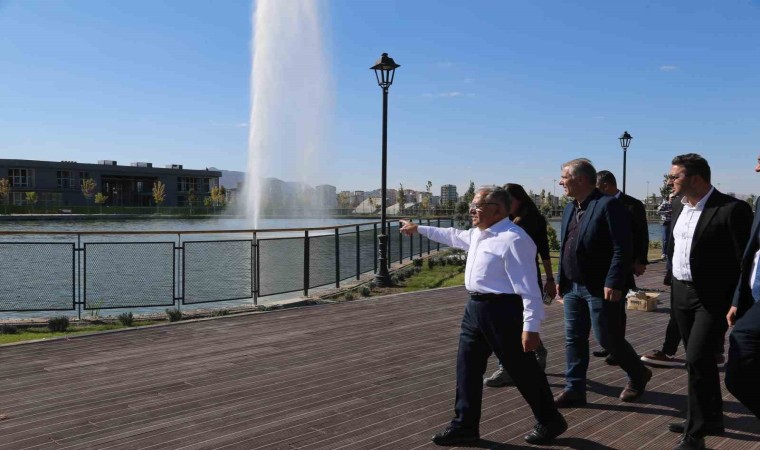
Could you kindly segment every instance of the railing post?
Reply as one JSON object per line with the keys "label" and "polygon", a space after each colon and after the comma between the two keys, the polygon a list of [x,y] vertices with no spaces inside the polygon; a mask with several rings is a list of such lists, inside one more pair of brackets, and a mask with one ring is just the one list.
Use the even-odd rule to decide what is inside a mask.
{"label": "railing post", "polygon": [[335,227],[335,272],[336,288],[340,288],[340,252],[339,233],[339,229]]}
{"label": "railing post", "polygon": [[374,254],[373,263],[374,261],[373,272],[377,274],[378,268],[378,242],[377,223],[373,223],[373,246]]}
{"label": "railing post", "polygon": [[390,222],[387,222],[386,225],[385,229],[383,230],[383,234],[388,237],[387,238],[387,256],[388,254],[387,263],[387,267],[390,268],[392,263],[392,237],[390,234]]}
{"label": "railing post", "polygon": [[259,276],[258,272],[259,251],[258,246],[257,236],[256,232],[252,232],[252,248],[251,287],[252,295],[254,306],[257,306],[258,292],[258,288],[259,284],[258,279]]}
{"label": "railing post", "polygon": [[359,280],[360,278],[361,271],[360,256],[361,252],[360,227],[358,224],[356,227],[356,279]]}
{"label": "railing post", "polygon": [[400,264],[403,263],[403,237],[400,233],[397,237],[398,237],[399,243],[399,262]]}
{"label": "railing post", "polygon": [[[423,251],[423,239],[422,235],[418,233],[419,239],[419,252],[418,254],[421,258]],[[421,217],[419,220],[419,225],[422,225],[423,221]]]}
{"label": "railing post", "polygon": [[[436,243],[436,251],[440,251],[440,243]],[[441,225],[440,221],[440,218],[438,218],[437,221],[437,226],[439,229]]]}
{"label": "railing post", "polygon": [[305,298],[308,296],[309,280],[309,231],[305,229],[304,234],[304,289],[303,287],[304,293]]}
{"label": "railing post", "polygon": [[77,284],[77,304],[78,318],[81,322],[82,314],[82,302],[83,304],[82,293],[83,288],[82,286],[83,282],[82,263],[82,253],[83,255],[81,244],[81,234],[77,234],[77,247],[75,251],[77,255],[77,267],[78,271]]}

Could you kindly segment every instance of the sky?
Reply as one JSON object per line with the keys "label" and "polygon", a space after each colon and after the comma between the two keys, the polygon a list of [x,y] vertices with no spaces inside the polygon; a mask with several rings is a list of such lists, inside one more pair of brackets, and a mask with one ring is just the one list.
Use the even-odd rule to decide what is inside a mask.
{"label": "sky", "polygon": [[[518,0],[315,0],[319,7],[330,93],[324,141],[316,151],[319,167],[309,184],[334,184],[338,190],[371,190],[380,187],[382,94],[369,67],[385,51],[400,65],[389,93],[388,132],[388,186],[424,190],[428,179],[437,194],[442,184],[456,184],[461,194],[470,185],[520,183],[532,191],[563,192],[557,184],[561,163],[579,157],[589,157],[597,168],[613,171],[622,186],[623,153],[617,138],[626,130],[634,137],[627,152],[627,192],[640,198],[658,189],[674,155],[696,151],[712,166],[713,182],[720,190],[740,194],[760,193],[760,181],[753,172],[760,146],[760,0],[612,2],[608,1]],[[0,158],[49,160],[151,162],[158,166],[175,163],[188,168],[244,169],[248,160],[253,1],[161,0],[0,0]],[[303,83],[310,83],[311,67],[297,67]],[[296,180],[287,173],[272,173],[279,178]]]}

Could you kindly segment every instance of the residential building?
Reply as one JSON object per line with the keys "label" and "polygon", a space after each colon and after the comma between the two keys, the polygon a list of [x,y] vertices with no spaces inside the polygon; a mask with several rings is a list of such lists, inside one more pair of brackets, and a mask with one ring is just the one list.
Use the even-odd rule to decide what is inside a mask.
{"label": "residential building", "polygon": [[455,185],[447,184],[441,186],[441,191],[440,200],[442,204],[452,203],[456,203],[458,199],[457,189]]}

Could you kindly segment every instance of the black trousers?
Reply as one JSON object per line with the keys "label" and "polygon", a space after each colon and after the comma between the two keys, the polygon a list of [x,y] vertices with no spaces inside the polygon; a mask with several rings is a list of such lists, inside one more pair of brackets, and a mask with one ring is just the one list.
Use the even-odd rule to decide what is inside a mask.
{"label": "black trousers", "polygon": [[760,303],[755,303],[737,322],[732,331],[729,338],[730,342],[728,361],[726,367],[725,383],[728,390],[760,420]]}
{"label": "black trousers", "polygon": [[519,391],[529,405],[537,421],[546,424],[558,419],[559,413],[554,404],[552,394],[546,376],[540,368],[533,352],[524,352],[522,346],[523,312],[522,299],[516,295],[500,295],[471,297],[467,303],[462,321],[457,360],[457,383],[455,407],[455,417],[451,422],[452,427],[475,431],[479,429],[482,399],[483,380],[488,358],[492,352],[497,356],[515,383]]}
{"label": "black trousers", "polygon": [[680,330],[676,321],[674,318],[674,311],[672,307],[669,321],[667,325],[665,339],[661,351],[667,355],[672,356],[676,354],[681,338]]}
{"label": "black trousers", "polygon": [[704,436],[706,424],[723,424],[722,401],[719,373],[715,356],[720,350],[719,345],[727,329],[726,315],[730,306],[730,299],[709,298],[701,299],[693,284],[673,279],[672,286],[672,296],[675,319],[679,327],[686,351],[686,366],[688,374],[688,404],[686,422],[686,434],[694,436]]}

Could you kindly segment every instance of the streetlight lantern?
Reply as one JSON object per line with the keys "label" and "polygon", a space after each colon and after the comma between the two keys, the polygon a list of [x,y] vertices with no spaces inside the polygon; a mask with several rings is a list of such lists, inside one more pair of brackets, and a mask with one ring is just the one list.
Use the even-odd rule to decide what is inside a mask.
{"label": "streetlight lantern", "polygon": [[624,153],[623,176],[623,187],[622,192],[625,193],[626,189],[626,164],[627,148],[628,148],[633,137],[626,131],[620,136],[619,141]]}
{"label": "streetlight lantern", "polygon": [[382,148],[382,167],[381,190],[381,232],[378,238],[379,255],[378,256],[378,271],[375,276],[375,280],[378,286],[385,287],[392,285],[388,269],[388,258],[386,217],[387,199],[386,189],[387,171],[387,120],[388,98],[388,89],[393,82],[396,68],[400,67],[387,53],[383,53],[376,63],[376,64],[369,69],[374,70],[378,84],[382,88],[383,94]]}

